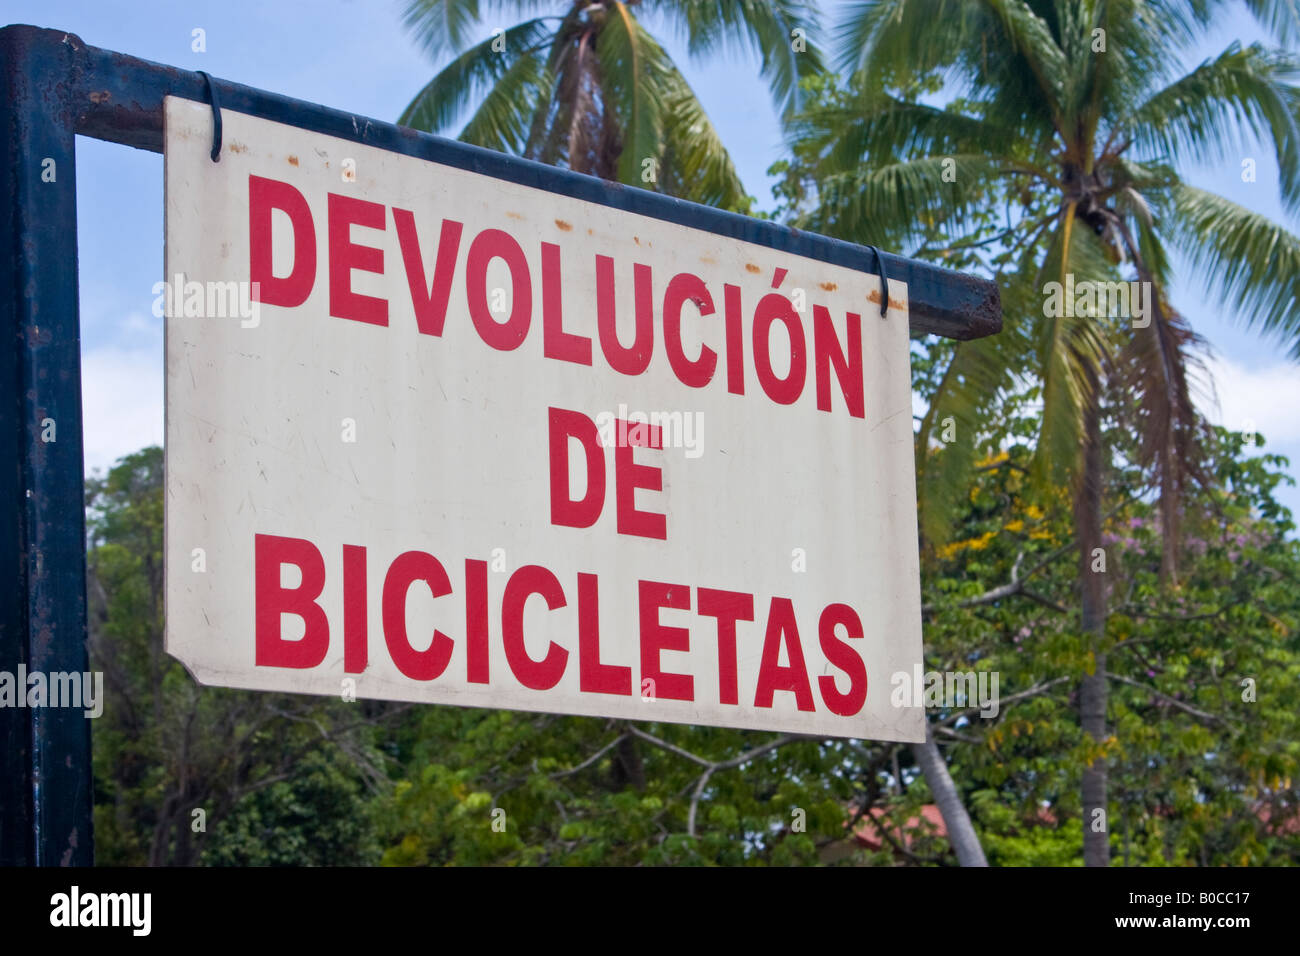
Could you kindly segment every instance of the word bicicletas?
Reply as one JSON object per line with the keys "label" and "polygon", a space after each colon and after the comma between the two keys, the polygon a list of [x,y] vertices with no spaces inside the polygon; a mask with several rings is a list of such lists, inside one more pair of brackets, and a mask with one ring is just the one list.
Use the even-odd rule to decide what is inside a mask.
{"label": "word bicicletas", "polygon": [[[777,693],[789,693],[799,711],[823,709],[844,718],[861,712],[869,689],[865,664],[854,644],[863,640],[861,615],[846,603],[830,603],[819,611],[816,636],[800,634],[792,600],[773,596],[764,609],[751,593],[639,579],[636,583],[639,668],[602,659],[599,604],[602,583],[596,573],[580,573],[568,585],[542,565],[524,565],[511,573],[499,598],[490,599],[488,561],[468,558],[455,583],[443,562],[426,551],[410,550],[393,559],[375,590],[382,609],[382,642],[396,669],[406,678],[425,682],[446,679],[484,685],[502,679],[491,672],[490,635],[498,635],[510,675],[522,686],[541,691],[556,687],[569,669],[576,667],[579,692],[682,701],[714,700],[723,705],[771,708]],[[324,663],[334,636],[341,634],[343,673],[360,675],[367,669],[371,646],[368,609],[371,598],[366,547],[344,544],[341,549],[342,620],[330,621],[321,598],[327,587],[326,559],[316,544],[303,538],[258,534],[255,543],[256,665],[269,667],[314,668]],[[566,645],[552,639],[541,656],[533,656],[525,639],[525,605],[536,597],[552,612],[576,602],[577,631]],[[692,675],[669,670],[660,658],[664,651],[689,651],[691,640],[704,632],[717,649],[717,686],[701,687]],[[407,630],[407,594],[416,584],[427,587],[436,604],[457,627],[414,638]],[[763,613],[761,659],[753,687],[739,687],[737,660],[738,624],[756,621],[756,612]],[[664,625],[661,610],[693,611],[712,623],[696,628]],[[811,677],[804,644],[811,640],[838,673]],[[302,637],[286,638],[283,625],[286,615],[301,619]],[[464,675],[448,672],[459,642]],[[284,567],[293,566],[295,585],[284,585]]]}

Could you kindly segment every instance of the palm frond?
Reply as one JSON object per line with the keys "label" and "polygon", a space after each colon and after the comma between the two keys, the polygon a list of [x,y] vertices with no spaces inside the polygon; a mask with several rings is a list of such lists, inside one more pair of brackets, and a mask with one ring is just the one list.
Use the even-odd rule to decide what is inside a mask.
{"label": "palm frond", "polygon": [[403,16],[403,23],[435,62],[447,52],[461,51],[472,37],[481,21],[495,15],[510,15],[527,14],[552,6],[547,0],[487,0],[483,4],[477,0],[407,0]]}
{"label": "palm frond", "polygon": [[903,100],[883,93],[870,93],[856,97],[844,104],[835,104],[810,108],[791,121],[788,137],[789,142],[803,142],[822,152],[828,160],[827,171],[851,170],[864,162],[896,157],[947,155],[962,153],[982,153],[988,156],[1002,156],[1015,147],[1012,131],[976,116]]}
{"label": "palm frond", "polygon": [[609,9],[597,43],[605,96],[615,109],[621,125],[622,148],[617,167],[617,180],[630,184],[642,182],[641,175],[646,160],[660,161],[665,146],[663,94],[674,69],[666,54],[655,40],[644,30],[627,5],[616,0]]}
{"label": "palm frond", "polygon": [[488,92],[477,109],[462,129],[458,137],[462,142],[519,155],[526,150],[530,125],[539,110],[544,109],[550,97],[553,79],[535,55],[524,55],[515,60],[509,69]]}
{"label": "palm frond", "polygon": [[[1039,482],[1058,485],[1077,478],[1086,408],[1100,400],[1097,388],[1112,349],[1107,340],[1110,325],[1105,316],[1082,314],[1069,303],[1063,308],[1048,308],[1053,303],[1044,288],[1043,305],[1037,345],[1037,365],[1042,384],[1043,407],[1041,427],[1034,458],[1034,475]],[[1068,204],[1062,212],[1040,274],[1043,282],[1059,282],[1064,287],[1069,276],[1076,287],[1080,282],[1109,282],[1116,278],[1104,247],[1093,232],[1074,220],[1074,204]]]}
{"label": "palm frond", "polygon": [[1300,0],[1246,0],[1246,6],[1260,23],[1272,32],[1281,43],[1291,44],[1300,42]]}
{"label": "palm frond", "polygon": [[[506,83],[508,92],[516,96],[530,83],[538,83],[540,75],[533,51],[540,45],[544,45],[551,34],[543,20],[535,19],[518,24],[497,37],[491,37],[465,51],[445,67],[417,94],[398,119],[399,124],[437,133],[454,121],[466,108],[499,84]],[[494,43],[505,48],[499,50],[493,49]]]}
{"label": "palm frond", "polygon": [[680,73],[674,70],[670,78],[665,95],[666,127],[666,144],[661,173],[664,191],[684,199],[734,211],[742,211],[748,204],[748,196],[735,169],[733,162],[698,98]]}
{"label": "palm frond", "polygon": [[[1021,367],[1029,357],[1023,327],[1008,315],[1002,334],[956,344],[952,357],[920,423],[916,440],[916,473],[919,525],[925,545],[938,548],[950,540],[957,512],[963,506],[974,466],[984,449],[984,437],[989,431],[989,413],[1016,384],[1012,369]],[[951,428],[952,441],[943,441]]]}
{"label": "palm frond", "polygon": [[816,5],[798,0],[675,0],[670,3],[648,3],[647,8],[662,14],[677,25],[692,55],[712,54],[733,45],[757,55],[761,63],[761,75],[767,81],[775,100],[787,117],[800,105],[800,80],[825,70],[823,55],[816,41],[820,31],[820,18]]}
{"label": "palm frond", "polygon": [[1247,130],[1273,144],[1281,173],[1281,193],[1289,208],[1300,208],[1300,92],[1292,83],[1300,74],[1300,58],[1254,45],[1244,48],[1234,43],[1215,59],[1210,60],[1151,95],[1132,115],[1125,128],[1137,143],[1156,154],[1195,156],[1198,160],[1223,158],[1231,147],[1234,151]]}
{"label": "palm frond", "polygon": [[886,234],[895,243],[909,244],[924,237],[929,226],[941,219],[958,233],[964,228],[970,213],[987,201],[988,187],[1004,167],[1000,161],[981,154],[958,154],[863,166],[823,178],[819,184],[819,206],[807,227],[831,232],[850,241],[867,242]]}
{"label": "palm frond", "polygon": [[1014,51],[1023,57],[1036,78],[1039,88],[1048,100],[1049,106],[1059,110],[1065,101],[1065,82],[1069,72],[1067,59],[1044,19],[1024,0],[985,0],[1001,25],[1003,35]]}
{"label": "palm frond", "polygon": [[1159,490],[1159,502],[1165,546],[1162,558],[1162,572],[1168,581],[1177,579],[1177,547],[1180,537],[1180,504],[1190,480],[1206,481],[1201,466],[1204,459],[1202,436],[1205,426],[1195,406],[1189,386],[1189,374],[1206,372],[1198,354],[1205,344],[1164,298],[1164,292],[1143,268],[1142,281],[1149,283],[1152,314],[1145,317],[1146,326],[1132,329],[1132,337],[1118,357],[1116,381],[1130,399],[1133,420],[1129,424],[1138,438],[1137,463],[1152,476]]}
{"label": "palm frond", "polygon": [[[1043,297],[1024,277],[1035,272],[1037,249],[1027,247],[1013,263],[1011,273],[997,276],[1003,308],[1003,329],[998,335],[955,344],[951,359],[918,427],[916,457],[919,521],[925,544],[933,549],[949,541],[956,513],[964,506],[974,468],[982,455],[1002,450],[989,444],[998,426],[997,417],[1003,404],[1032,386],[1037,347],[1036,334]],[[951,425],[953,441],[943,442],[944,432]]]}
{"label": "palm frond", "polygon": [[1251,326],[1257,326],[1283,340],[1289,340],[1292,358],[1300,359],[1300,238],[1267,218],[1215,194],[1189,186],[1177,186],[1170,191],[1171,218],[1167,225],[1174,241],[1186,253],[1194,271],[1205,277],[1206,286],[1225,308]]}
{"label": "palm frond", "polygon": [[992,29],[993,25],[983,4],[969,0],[862,0],[847,5],[835,34],[838,65],[845,74],[852,74],[866,68],[885,79],[925,73],[952,62],[967,43],[979,41],[981,33]]}

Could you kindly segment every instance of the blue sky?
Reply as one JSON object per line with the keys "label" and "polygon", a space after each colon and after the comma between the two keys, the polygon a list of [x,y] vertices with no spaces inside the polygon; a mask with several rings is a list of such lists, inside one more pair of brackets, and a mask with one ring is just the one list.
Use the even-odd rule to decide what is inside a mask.
{"label": "blue sky", "polygon": [[[264,0],[92,2],[81,0],[5,0],[3,23],[28,23],[75,32],[88,43],[380,119],[394,120],[436,67],[409,37],[401,25],[402,0]],[[162,156],[83,138],[78,141],[78,212],[87,469],[98,469],[163,436],[162,320],[151,315],[152,289],[163,273],[163,193]],[[1214,350],[1209,363],[1218,402],[1203,396],[1200,406],[1212,420],[1238,429],[1249,420],[1268,440],[1268,449],[1300,461],[1300,372],[1277,343],[1241,328],[1219,297],[1182,269],[1174,301]],[[739,53],[695,62],[672,37],[662,37],[707,109],[748,188],[765,209],[772,205],[766,168],[783,154],[778,121],[753,59]],[[1284,215],[1278,195],[1276,162],[1248,138],[1224,155],[1184,170],[1190,180],[1300,231],[1300,223]],[[1235,39],[1247,43],[1264,38],[1244,9],[1227,15],[1188,62],[1210,57]],[[1241,181],[1241,160],[1257,159],[1257,181]],[[205,30],[206,52],[191,50],[193,29]],[[1300,512],[1300,489],[1287,489],[1282,500]]]}

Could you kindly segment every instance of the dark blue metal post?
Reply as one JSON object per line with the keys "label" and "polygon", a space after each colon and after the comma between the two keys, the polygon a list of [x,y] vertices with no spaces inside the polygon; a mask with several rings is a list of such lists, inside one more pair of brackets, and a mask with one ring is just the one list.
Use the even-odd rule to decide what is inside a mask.
{"label": "dark blue metal post", "polygon": [[[6,29],[0,32],[0,203],[0,330],[5,344],[0,357],[0,639],[0,671],[87,672],[88,666],[85,582],[83,455],[78,304],[74,120],[71,102],[78,51],[56,32]],[[0,707],[0,864],[88,865],[92,864],[90,722],[79,707]]]}

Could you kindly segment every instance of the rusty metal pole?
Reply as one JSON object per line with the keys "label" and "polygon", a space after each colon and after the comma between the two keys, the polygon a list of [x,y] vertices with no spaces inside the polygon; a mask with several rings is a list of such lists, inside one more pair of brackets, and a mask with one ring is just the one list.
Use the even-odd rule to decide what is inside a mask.
{"label": "rusty metal pole", "polygon": [[[74,121],[70,100],[79,53],[55,32],[18,29],[0,30],[0,203],[0,325],[6,345],[0,352],[0,669],[17,680],[21,673],[87,673],[83,456],[77,263]],[[0,865],[88,865],[92,864],[90,724],[81,707],[26,706],[27,685],[14,687],[23,700],[0,708]]]}

